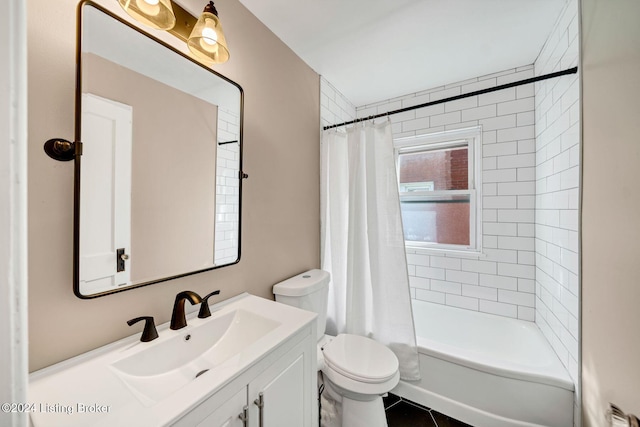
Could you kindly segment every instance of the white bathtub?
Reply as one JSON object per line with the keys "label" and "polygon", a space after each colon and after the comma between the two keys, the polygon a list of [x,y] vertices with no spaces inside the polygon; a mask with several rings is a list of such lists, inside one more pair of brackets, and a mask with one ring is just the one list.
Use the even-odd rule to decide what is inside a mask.
{"label": "white bathtub", "polygon": [[421,380],[415,382],[401,381],[392,393],[396,394],[477,427],[571,427],[573,423],[574,384],[551,347],[534,323],[414,300],[413,307],[420,361]]}

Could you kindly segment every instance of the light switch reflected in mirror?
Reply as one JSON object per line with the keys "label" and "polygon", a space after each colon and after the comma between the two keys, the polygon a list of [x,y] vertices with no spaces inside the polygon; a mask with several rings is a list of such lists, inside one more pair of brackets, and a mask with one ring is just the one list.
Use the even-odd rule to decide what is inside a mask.
{"label": "light switch reflected in mirror", "polygon": [[82,3],[79,10],[79,47],[76,141],[82,141],[82,155],[76,157],[75,258],[74,292],[81,298],[89,298],[164,281],[236,263],[240,256],[240,206],[242,182],[242,122],[243,100],[242,89],[235,83],[192,60],[184,54],[149,36],[99,6],[87,1]]}

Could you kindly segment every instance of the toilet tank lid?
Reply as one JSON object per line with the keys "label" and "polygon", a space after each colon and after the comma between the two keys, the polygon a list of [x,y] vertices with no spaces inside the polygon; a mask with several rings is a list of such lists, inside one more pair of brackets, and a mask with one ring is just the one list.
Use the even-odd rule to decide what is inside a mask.
{"label": "toilet tank lid", "polygon": [[330,278],[330,274],[326,271],[318,269],[313,269],[297,275],[281,282],[273,286],[273,292],[275,295],[288,296],[301,296],[310,294],[328,285]]}

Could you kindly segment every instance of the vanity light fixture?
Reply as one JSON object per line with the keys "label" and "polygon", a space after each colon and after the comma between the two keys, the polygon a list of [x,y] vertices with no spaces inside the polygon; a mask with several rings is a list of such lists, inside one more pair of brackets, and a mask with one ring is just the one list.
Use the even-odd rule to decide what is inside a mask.
{"label": "vanity light fixture", "polygon": [[176,17],[173,10],[171,0],[118,0],[121,7],[131,16],[140,22],[153,28],[164,30],[172,29],[176,23]]}
{"label": "vanity light fixture", "polygon": [[213,1],[209,1],[198,19],[172,0],[117,0],[122,8],[131,16],[138,21],[153,28],[167,31],[187,43],[190,51],[196,58],[208,65],[226,62],[230,57],[225,36]]}
{"label": "vanity light fixture", "polygon": [[229,52],[227,46],[226,39],[213,1],[210,1],[205,7],[190,35],[187,43],[190,50],[196,57],[204,62],[209,64],[226,62],[229,58]]}

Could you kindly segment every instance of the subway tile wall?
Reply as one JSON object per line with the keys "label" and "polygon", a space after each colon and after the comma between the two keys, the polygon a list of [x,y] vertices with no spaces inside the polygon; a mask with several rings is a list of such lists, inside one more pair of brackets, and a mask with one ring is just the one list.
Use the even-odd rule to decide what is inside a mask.
{"label": "subway tile wall", "polygon": [[[218,145],[217,149],[216,192],[216,210],[214,258],[215,265],[219,265],[231,263],[237,260],[238,254],[239,210],[239,181],[238,176],[239,164],[239,144],[232,144]],[[239,118],[236,114],[219,107],[218,114],[218,138],[219,142],[238,140],[240,125]]]}
{"label": "subway tile wall", "polygon": [[[580,372],[579,343],[579,243],[578,239],[580,160],[580,127],[579,80],[577,74],[535,83],[536,171],[536,208],[535,212],[536,322],[569,372],[575,384],[579,381]],[[577,66],[579,55],[579,21],[577,0],[569,0],[566,5],[544,47],[534,65],[535,74],[540,75]],[[575,425],[580,425],[579,394],[576,392],[576,408]]]}
{"label": "subway tile wall", "polygon": [[322,76],[320,81],[321,101],[321,126],[323,127],[329,125],[340,123],[352,120],[356,118],[356,107],[343,95],[337,90]]}
{"label": "subway tile wall", "polygon": [[[483,254],[479,256],[414,249],[407,249],[411,291],[413,298],[461,308],[532,321],[535,317],[535,158],[535,107],[534,88],[532,84],[427,107],[390,116],[394,137],[410,136],[481,125],[482,131]],[[356,108],[358,117],[364,117],[533,77],[534,73],[533,64],[520,67]]]}

